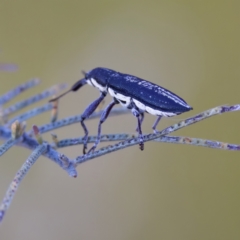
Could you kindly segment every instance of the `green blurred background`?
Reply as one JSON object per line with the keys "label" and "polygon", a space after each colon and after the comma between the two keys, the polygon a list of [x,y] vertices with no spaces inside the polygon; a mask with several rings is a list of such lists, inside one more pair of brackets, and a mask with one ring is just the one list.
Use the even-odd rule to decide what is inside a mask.
{"label": "green blurred background", "polygon": [[[177,1],[138,1],[130,0],[82,1],[52,0],[45,1],[15,0],[8,1],[0,0],[0,62],[16,63],[19,67],[19,71],[12,73],[1,72],[1,94],[17,85],[33,77],[39,77],[42,81],[41,85],[21,95],[17,100],[33,95],[56,83],[66,82],[70,85],[81,77],[81,70],[89,70],[99,65],[142,77],[165,87],[180,95],[195,109],[191,112],[178,116],[178,120],[219,105],[240,103],[239,93],[240,81],[240,33],[239,1]],[[93,240],[152,239],[177,240],[208,239],[240,239],[240,153],[215,150],[198,147],[157,143],[147,143],[142,153],[137,146],[113,153],[78,166],[78,179],[72,179],[54,163],[43,157],[39,159],[22,183],[0,229],[0,239],[36,239],[89,239]],[[180,135],[212,139],[234,143],[240,143],[239,127],[240,111],[215,117],[176,132]],[[30,153],[29,150],[16,147],[1,157],[0,178],[0,194],[1,200],[14,175]],[[88,104],[100,94],[95,89],[88,87],[76,94],[71,94],[60,101],[60,118],[81,113]],[[134,132],[136,119],[130,114],[119,117],[111,117],[103,127],[103,133],[126,132]],[[79,124],[55,131],[59,138],[76,137],[83,134]],[[40,125],[49,121],[51,115],[47,113],[28,122],[28,129],[34,124]],[[80,146],[61,150],[72,158],[81,154],[82,150]],[[155,118],[148,115],[144,123],[144,133],[150,132]],[[92,134],[96,134],[97,120],[87,122]],[[176,122],[172,119],[165,119],[159,125],[160,129]],[[44,139],[50,139],[50,133],[44,135]]]}

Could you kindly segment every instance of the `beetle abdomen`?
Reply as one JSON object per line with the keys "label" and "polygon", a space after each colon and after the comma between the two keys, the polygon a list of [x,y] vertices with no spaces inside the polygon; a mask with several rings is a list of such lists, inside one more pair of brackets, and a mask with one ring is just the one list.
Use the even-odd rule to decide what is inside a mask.
{"label": "beetle abdomen", "polygon": [[188,111],[193,108],[187,104],[184,100],[175,94],[170,91],[155,84],[139,78],[134,76],[124,74],[120,74],[119,77],[111,78],[111,82],[109,82],[109,87],[111,87],[115,92],[120,93],[126,96],[130,96],[133,100],[137,107],[148,112],[154,115],[159,115],[157,114],[153,114],[153,111],[150,109],[157,110],[162,112],[178,114]]}

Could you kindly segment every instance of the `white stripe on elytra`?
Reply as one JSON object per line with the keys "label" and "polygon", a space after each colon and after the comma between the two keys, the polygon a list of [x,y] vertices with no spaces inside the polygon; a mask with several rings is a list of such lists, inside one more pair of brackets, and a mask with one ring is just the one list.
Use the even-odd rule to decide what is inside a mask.
{"label": "white stripe on elytra", "polygon": [[147,110],[146,109],[146,106],[137,100],[136,99],[132,99],[135,104],[137,107],[139,109],[143,111]]}
{"label": "white stripe on elytra", "polygon": [[[142,111],[145,111],[153,115],[159,116],[170,117],[176,115],[175,113],[164,112],[157,110],[154,109],[150,107],[148,107],[143,104],[139,101],[135,99],[128,97],[118,93],[114,92],[114,90],[110,88],[108,88],[108,91],[110,95],[118,100],[122,106],[128,107],[130,105],[131,101],[132,100],[138,109]],[[127,103],[122,103],[121,101],[125,101]]]}
{"label": "white stripe on elytra", "polygon": [[[129,106],[131,102],[131,98],[123,95],[119,93],[114,92],[114,90],[110,88],[108,88],[108,91],[110,95],[118,100],[119,100],[120,104],[125,107],[128,107]],[[123,101],[125,102],[122,102]]]}
{"label": "white stripe on elytra", "polygon": [[113,92],[115,91],[110,88],[108,88],[108,90],[109,94],[113,97],[116,97],[116,94]]}
{"label": "white stripe on elytra", "polygon": [[132,99],[138,109],[142,111],[145,111],[153,115],[159,116],[170,117],[176,115],[175,113],[161,112],[163,111],[156,110],[150,107],[146,106],[137,100],[136,99]]}
{"label": "white stripe on elytra", "polygon": [[176,115],[175,113],[161,112],[163,111],[156,110],[152,108],[146,106],[146,112],[147,112],[153,115],[159,116],[170,117]]}
{"label": "white stripe on elytra", "polygon": [[137,84],[140,85],[141,85],[149,89],[154,91],[155,92],[159,93],[169,98],[170,99],[171,99],[175,102],[185,107],[190,108],[190,106],[184,102],[184,101],[174,94],[165,89],[160,87],[161,86],[158,86],[147,81],[141,81]]}

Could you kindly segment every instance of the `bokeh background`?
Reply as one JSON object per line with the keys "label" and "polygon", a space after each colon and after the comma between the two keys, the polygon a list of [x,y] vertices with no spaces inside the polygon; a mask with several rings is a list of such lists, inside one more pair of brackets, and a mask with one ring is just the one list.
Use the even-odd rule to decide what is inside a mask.
{"label": "bokeh background", "polygon": [[[28,0],[15,1],[0,0],[0,63],[16,63],[20,70],[10,73],[0,71],[0,94],[33,77],[40,77],[42,84],[15,99],[17,101],[41,91],[55,83],[67,82],[70,86],[81,77],[81,70],[89,70],[98,66],[107,67],[144,78],[170,89],[185,99],[195,110],[173,119],[163,119],[159,125],[160,129],[177,121],[218,105],[240,103],[239,91],[240,83],[240,32],[239,1],[226,1],[208,0],[196,1],[184,0],[160,1],[122,0],[81,1],[65,0],[32,1]],[[89,239],[93,240],[152,239],[176,240],[209,239],[240,239],[240,153],[189,146],[156,143],[152,142],[145,145],[145,151],[141,152],[137,146],[113,153],[88,162],[78,167],[78,179],[72,179],[53,162],[41,157],[23,181],[0,228],[0,239],[36,239]],[[180,135],[212,139],[234,143],[240,143],[239,125],[240,112],[236,112],[214,117],[176,132]],[[2,199],[11,180],[30,152],[26,149],[16,147],[1,157],[0,178],[0,196]],[[88,104],[100,94],[95,89],[88,87],[76,94],[71,94],[60,101],[59,118],[81,113]],[[134,131],[137,120],[130,114],[119,117],[112,117],[103,125],[103,133],[125,132],[130,133]],[[76,124],[56,131],[59,138],[76,137],[83,134],[80,125]],[[42,125],[50,120],[50,114],[46,113],[27,122],[29,128],[34,124]],[[81,154],[82,148],[79,146],[61,150],[71,158]],[[148,115],[143,128],[145,133],[151,132],[151,127],[155,119]],[[92,134],[96,134],[97,120],[86,122]],[[50,139],[50,133],[43,135],[46,140]],[[44,104],[47,100],[36,105]]]}

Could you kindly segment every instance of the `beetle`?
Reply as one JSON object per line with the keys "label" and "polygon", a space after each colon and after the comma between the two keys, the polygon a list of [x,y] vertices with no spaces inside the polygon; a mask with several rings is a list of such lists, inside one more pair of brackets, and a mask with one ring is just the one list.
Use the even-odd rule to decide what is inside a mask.
{"label": "beetle", "polygon": [[131,110],[132,114],[137,118],[137,126],[136,130],[139,135],[139,146],[142,151],[144,148],[143,138],[141,126],[144,119],[144,112],[157,116],[156,120],[152,127],[154,133],[157,133],[156,127],[162,117],[171,117],[192,110],[193,108],[187,104],[184,100],[172,92],[164,88],[153,83],[135,76],[115,71],[107,68],[98,67],[88,72],[83,72],[84,78],[78,81],[66,92],[50,101],[55,101],[68,93],[72,91],[75,92],[79,90],[84,85],[88,84],[96,88],[101,92],[100,97],[90,104],[85,110],[82,115],[81,124],[85,134],[84,139],[83,153],[86,154],[88,135],[88,130],[84,122],[96,109],[106,96],[108,92],[113,97],[113,101],[103,110],[98,126],[98,134],[94,146],[88,151],[90,152],[95,150],[100,141],[101,135],[101,126],[106,120],[114,105],[119,104]]}

